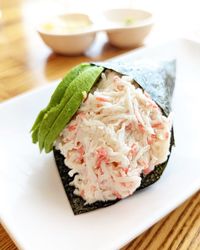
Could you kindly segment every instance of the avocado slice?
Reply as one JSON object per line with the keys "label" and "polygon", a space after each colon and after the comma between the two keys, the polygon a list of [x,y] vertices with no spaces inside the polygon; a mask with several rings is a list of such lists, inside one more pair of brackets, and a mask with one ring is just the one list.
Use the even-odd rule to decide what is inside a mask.
{"label": "avocado slice", "polygon": [[88,63],[83,63],[71,69],[59,84],[55,90],[53,94],[47,107],[42,110],[41,110],[34,123],[31,129],[32,133],[32,139],[33,143],[36,143],[38,140],[38,133],[40,125],[45,115],[49,110],[60,102],[66,90],[72,81],[82,72],[90,66],[90,64]]}
{"label": "avocado slice", "polygon": [[[94,81],[95,81],[96,77],[98,77],[102,71],[102,66],[101,68],[97,66],[91,66],[91,65],[81,73],[71,82],[66,90],[61,102],[49,110],[45,115],[40,125],[38,135],[39,147],[42,152],[44,146],[44,142],[46,137],[50,131],[53,124],[60,113],[65,106],[73,95],[79,90],[82,89],[83,92],[84,90],[84,86],[86,86],[86,91],[88,83],[93,85]],[[82,98],[79,99],[82,101]]]}
{"label": "avocado slice", "polygon": [[93,66],[92,67],[85,71],[80,77],[77,82],[76,88],[73,95],[70,99],[65,105],[62,109],[59,109],[59,114],[51,127],[49,128],[48,133],[45,138],[44,144],[45,152],[47,153],[51,151],[53,147],[53,144],[56,139],[59,135],[59,134],[64,128],[68,122],[69,122],[80,106],[84,98],[84,92],[88,93],[100,76],[100,75],[104,69],[103,67]]}
{"label": "avocado slice", "polygon": [[42,151],[42,150],[44,146],[44,142],[45,138],[50,130],[52,125],[54,122],[57,116],[58,116],[62,109],[72,96],[77,89],[78,89],[78,85],[81,79],[84,78],[85,72],[89,69],[94,67],[95,66],[87,65],[87,68],[83,68],[85,69],[81,72],[69,83],[67,88],[64,93],[62,98],[58,104],[53,106],[44,116],[44,117],[40,124],[38,134],[38,138],[40,151]]}

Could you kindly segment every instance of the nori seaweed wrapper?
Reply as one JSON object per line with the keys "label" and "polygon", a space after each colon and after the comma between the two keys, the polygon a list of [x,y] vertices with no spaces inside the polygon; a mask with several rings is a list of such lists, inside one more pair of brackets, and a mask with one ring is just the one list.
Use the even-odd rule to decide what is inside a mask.
{"label": "nori seaweed wrapper", "polygon": [[[173,61],[161,62],[157,63],[147,62],[137,62],[133,64],[128,64],[118,61],[109,62],[91,63],[99,66],[103,66],[105,69],[110,69],[115,71],[123,75],[127,75],[131,77],[142,89],[146,91],[159,106],[165,116],[168,116],[171,110],[171,104],[173,92],[175,84],[176,66],[176,62],[174,59]],[[60,152],[54,148],[53,150],[56,163],[64,188],[69,200],[70,204],[75,215],[80,214],[91,211],[101,208],[109,206],[119,201],[118,199],[111,201],[98,201],[94,203],[85,205],[85,201],[81,197],[74,194],[75,187],[70,185],[70,183],[74,178],[69,176],[68,173],[70,170],[64,163],[64,156]],[[170,154],[167,159],[164,163],[157,165],[153,171],[146,175],[141,175],[142,179],[141,184],[138,190],[145,188],[157,181],[161,176],[166,166],[170,156]],[[171,132],[170,153],[174,144],[174,137],[173,126]]]}

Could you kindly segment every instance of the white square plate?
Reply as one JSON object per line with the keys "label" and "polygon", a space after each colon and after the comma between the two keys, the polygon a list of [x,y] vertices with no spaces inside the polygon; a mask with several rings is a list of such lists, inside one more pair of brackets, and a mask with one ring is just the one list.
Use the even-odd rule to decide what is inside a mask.
{"label": "white square plate", "polygon": [[81,215],[74,216],[62,186],[52,154],[40,154],[37,146],[31,143],[30,128],[38,112],[47,102],[55,86],[54,84],[20,96],[2,104],[0,108],[0,220],[19,248],[29,250],[43,250],[68,249],[72,250],[85,249],[89,250],[98,249],[114,249],[119,248],[134,238],[152,225],[176,207],[200,188],[200,131],[199,127],[200,121],[200,72],[200,44],[184,40],[179,40],[153,48],[143,48],[123,55],[117,58],[131,62],[138,58],[164,59],[169,58],[177,58],[177,79],[173,102],[174,112],[174,120],[176,147],[173,151],[168,165],[161,179],[155,184],[112,206]]}

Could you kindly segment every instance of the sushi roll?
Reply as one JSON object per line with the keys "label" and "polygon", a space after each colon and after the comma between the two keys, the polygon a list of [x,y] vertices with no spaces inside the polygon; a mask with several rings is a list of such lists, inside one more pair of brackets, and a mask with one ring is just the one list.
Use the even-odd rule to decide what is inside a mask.
{"label": "sushi roll", "polygon": [[41,151],[44,149],[46,153],[53,151],[57,167],[66,193],[74,213],[79,214],[112,205],[120,200],[133,195],[135,191],[145,188],[158,180],[166,167],[174,141],[171,113],[171,102],[175,81],[175,61],[156,63],[140,61],[131,65],[119,62],[81,64],[71,70],[64,78],[55,90],[47,107],[40,112],[32,128],[32,138],[34,143],[38,143]]}

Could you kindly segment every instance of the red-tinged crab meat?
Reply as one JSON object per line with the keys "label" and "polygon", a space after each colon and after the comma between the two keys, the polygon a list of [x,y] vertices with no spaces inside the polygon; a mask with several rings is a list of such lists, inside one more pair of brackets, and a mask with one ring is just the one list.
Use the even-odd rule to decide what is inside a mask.
{"label": "red-tinged crab meat", "polygon": [[123,197],[118,193],[120,192],[114,191],[113,190],[113,195],[116,196],[117,199],[121,199]]}
{"label": "red-tinged crab meat", "polygon": [[152,128],[161,129],[165,128],[164,127],[162,123],[161,122],[157,122],[153,124],[152,123]]}
{"label": "red-tinged crab meat", "polygon": [[169,137],[169,134],[170,133],[166,132],[164,138],[165,136],[166,141]]}
{"label": "red-tinged crab meat", "polygon": [[103,162],[108,163],[108,158],[107,151],[103,148],[101,148],[97,150],[97,161],[96,166],[98,169],[101,165],[102,161],[105,161]]}
{"label": "red-tinged crab meat", "polygon": [[81,189],[80,194],[83,198],[85,194],[84,190],[83,189],[82,191]]}
{"label": "red-tinged crab meat", "polygon": [[102,104],[96,104],[96,107],[99,108],[103,106]]}
{"label": "red-tinged crab meat", "polygon": [[133,128],[133,122],[131,122],[125,127],[127,131],[131,131]]}
{"label": "red-tinged crab meat", "polygon": [[153,139],[157,139],[157,138],[156,134],[151,134],[151,138]]}
{"label": "red-tinged crab meat", "polygon": [[96,97],[96,100],[102,102],[108,102],[108,99],[107,99],[103,97]]}
{"label": "red-tinged crab meat", "polygon": [[68,128],[69,131],[72,131],[76,129],[77,125],[75,124],[71,125],[69,125]]}
{"label": "red-tinged crab meat", "polygon": [[77,116],[81,118],[84,118],[85,116],[85,112],[81,111],[82,112],[78,112]]}
{"label": "red-tinged crab meat", "polygon": [[77,148],[78,147],[75,147],[76,151],[80,154],[79,155],[76,161],[78,163],[83,163],[84,161],[84,155],[85,151],[83,145],[81,145],[81,146]]}
{"label": "red-tinged crab meat", "polygon": [[138,152],[137,145],[134,143],[131,147],[131,148],[130,152],[132,156],[136,156],[136,155]]}
{"label": "red-tinged crab meat", "polygon": [[139,164],[145,168],[143,169],[147,169],[149,167],[146,161],[142,160],[138,160],[138,164]]}
{"label": "red-tinged crab meat", "polygon": [[129,169],[128,167],[124,168],[123,167],[123,171],[125,172],[126,175],[128,173]]}
{"label": "red-tinged crab meat", "polygon": [[140,123],[139,122],[138,127],[140,131],[140,132],[144,133],[145,131],[145,130],[144,126]]}
{"label": "red-tinged crab meat", "polygon": [[145,169],[144,168],[143,172],[145,175],[149,174],[152,170],[149,168]]}

